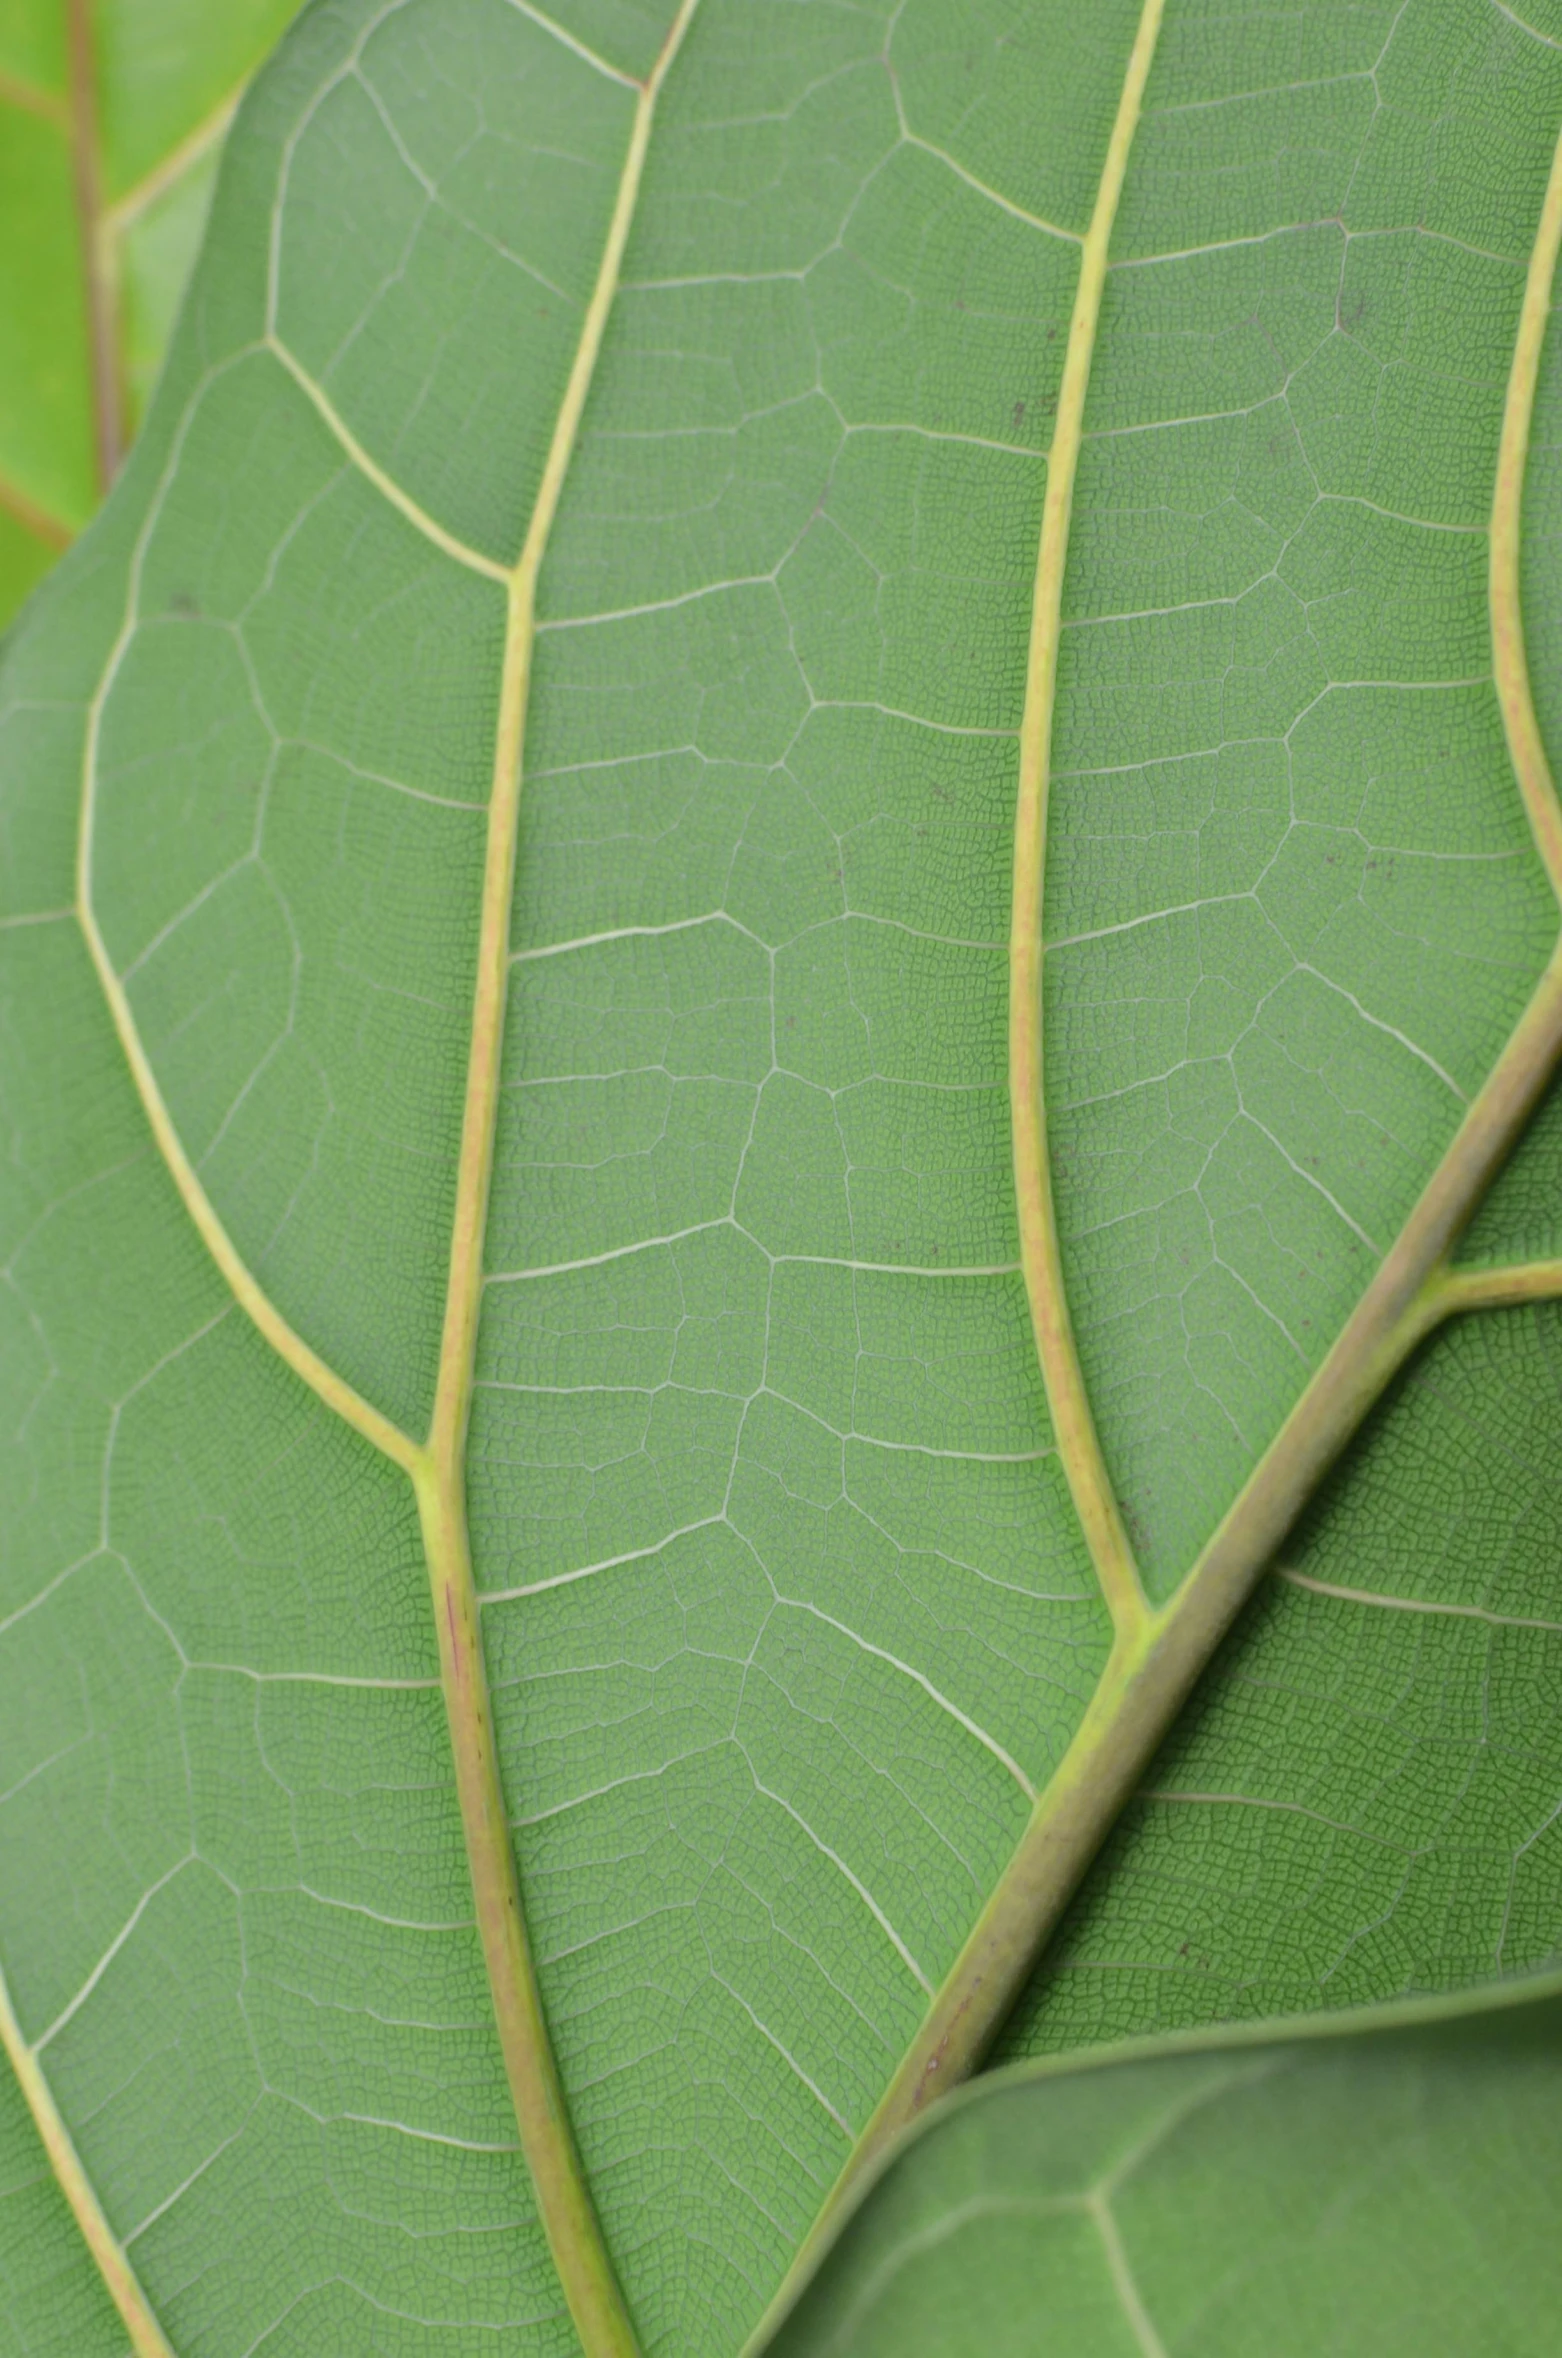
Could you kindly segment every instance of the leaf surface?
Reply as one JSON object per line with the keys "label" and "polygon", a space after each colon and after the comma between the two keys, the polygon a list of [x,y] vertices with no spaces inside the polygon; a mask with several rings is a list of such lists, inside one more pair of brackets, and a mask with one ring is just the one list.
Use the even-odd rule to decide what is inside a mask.
{"label": "leaf surface", "polygon": [[1149,2358],[1172,2349],[1211,2358],[1251,2351],[1385,2358],[1437,2350],[1445,2358],[1539,2358],[1552,2346],[1559,2282],[1552,2199],[1558,2178],[1559,1986],[1555,1974],[1508,1986],[1485,2013],[1457,2004],[1373,2008],[1287,2039],[1282,2025],[1242,2039],[1188,2039],[1064,2069],[1020,2067],[988,2078],[936,2112],[881,2173],[772,2345],[776,2357],[1014,2358],[1064,2347],[1084,2358]]}
{"label": "leaf surface", "polygon": [[[1559,1798],[1542,1705],[1555,1561],[1529,1535],[1494,1566],[1479,1438],[1454,1453],[1440,1368],[1463,1367],[1477,1437],[1543,1405],[1549,1311],[1490,1306],[1555,1291],[1546,1111],[1470,1237],[1471,1279],[1442,1265],[1555,1061],[1557,816],[1543,744],[1562,653],[1547,551],[1562,34],[1472,0],[1217,18],[1197,6],[866,11],[582,0],[558,22],[506,0],[332,0],[307,11],[243,108],[171,364],[120,491],[7,645],[3,694],[8,1536],[0,1626],[0,1942],[11,2062],[85,2238],[148,2353],[738,2350],[844,2179],[981,2045],[1277,1542],[1418,1338],[1457,1308],[1345,1463],[1150,1778],[1182,1798],[1135,1801],[1012,2034],[1042,2042],[1449,1981],[1544,1955],[1558,1938],[1539,1843]],[[1477,1485],[1421,1586],[1452,1464]],[[10,2197],[36,2247],[50,2190],[35,2156]],[[1531,408],[1540,528],[1518,535]]]}
{"label": "leaf surface", "polygon": [[1426,1346],[1283,1551],[1280,1564],[1145,1777],[1002,2036],[1006,2060],[1194,2023],[1369,2001],[1386,1993],[1459,1984],[1546,1958],[1558,1944],[1558,1814],[1562,1766],[1550,1705],[1562,1652],[1554,1481],[1562,1336],[1555,1307],[1541,1304],[1460,1320]]}

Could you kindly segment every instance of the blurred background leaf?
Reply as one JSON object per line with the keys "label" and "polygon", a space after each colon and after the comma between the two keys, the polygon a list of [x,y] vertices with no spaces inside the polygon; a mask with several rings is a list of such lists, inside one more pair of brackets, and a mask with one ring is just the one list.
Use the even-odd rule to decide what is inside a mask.
{"label": "blurred background leaf", "polygon": [[0,0],[0,628],[92,515],[140,422],[200,238],[222,140],[245,82],[291,18],[297,0]]}

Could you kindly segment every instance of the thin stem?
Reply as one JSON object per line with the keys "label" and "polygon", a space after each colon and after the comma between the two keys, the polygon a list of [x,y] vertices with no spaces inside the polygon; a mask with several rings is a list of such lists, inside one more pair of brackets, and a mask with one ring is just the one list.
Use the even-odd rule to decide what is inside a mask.
{"label": "thin stem", "polygon": [[243,84],[232,90],[140,179],[104,210],[101,223],[105,235],[111,239],[119,237],[141,215],[177,184],[187,171],[225,137],[243,95]]}
{"label": "thin stem", "polygon": [[100,230],[102,202],[92,15],[92,0],[66,0],[66,16],[72,161],[87,321],[97,478],[100,493],[106,494],[117,476],[123,453],[123,423],[115,312],[111,288],[103,268]]}
{"label": "thin stem", "polygon": [[72,528],[40,506],[16,485],[0,477],[0,509],[7,513],[28,532],[52,550],[62,551],[70,545],[73,535]]}
{"label": "thin stem", "polygon": [[1562,1260],[1552,1259],[1488,1268],[1450,1269],[1441,1287],[1441,1315],[1446,1316],[1471,1311],[1509,1307],[1562,1297]]}
{"label": "thin stem", "polygon": [[5,71],[0,69],[0,106],[10,106],[33,115],[68,132],[70,123],[70,109],[68,99],[41,88]]}

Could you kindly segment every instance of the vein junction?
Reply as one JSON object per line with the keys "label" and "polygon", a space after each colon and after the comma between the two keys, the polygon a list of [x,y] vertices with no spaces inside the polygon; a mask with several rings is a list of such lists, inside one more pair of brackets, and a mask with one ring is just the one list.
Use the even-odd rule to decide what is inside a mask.
{"label": "vein junction", "polygon": [[[832,2196],[828,2217],[873,2152],[941,2088],[972,2068],[1177,1709],[1318,1479],[1405,1357],[1441,1318],[1457,1311],[1552,1296],[1562,1290],[1562,1263],[1455,1273],[1448,1264],[1458,1234],[1525,1124],[1562,1051],[1562,949],[1558,952],[1399,1235],[1388,1248],[1346,1327],[1176,1591],[1157,1607],[1145,1595],[1097,1435],[1073,1338],[1053,1204],[1043,1072],[1042,898],[1064,570],[1090,366],[1115,208],[1159,25],[1160,7],[1147,0],[1081,265],[1049,473],[1037,574],[1020,768],[1010,963],[1010,1075],[1016,1191],[1027,1293],[1059,1451],[1117,1637],[1107,1669],[1067,1755],[1037,1802],[1026,1834]],[[1492,653],[1512,764],[1546,874],[1562,890],[1562,823],[1529,692],[1518,603],[1519,514],[1530,416],[1562,225],[1562,145],[1559,141],[1529,270],[1505,413],[1488,540]]]}
{"label": "vein junction", "polygon": [[[374,463],[275,330],[276,260],[273,256],[268,346],[311,401],[355,468],[445,556],[503,587],[507,611],[483,873],[476,976],[439,1367],[429,1437],[420,1442],[374,1408],[306,1343],[270,1300],[237,1250],[180,1140],[95,913],[93,883],[96,784],[104,705],[136,625],[141,575],[156,506],[138,544],[126,619],[88,714],[75,910],[155,1138],[188,1212],[232,1291],[275,1351],[335,1414],[411,1476],[422,1525],[468,1863],[499,2037],[526,2156],[561,2284],[587,2358],[633,2358],[639,2347],[604,2244],[571,2129],[526,1933],[496,1754],[467,1525],[465,1461],[494,1139],[523,744],[535,625],[536,586],[618,283],[659,94],[698,2],[682,0],[653,68],[637,91],[625,159],[600,263],[518,560],[504,568],[448,535]],[[124,2254],[113,2240],[7,2004],[0,2026],[74,2209],[142,2358],[168,2358],[168,2349]]]}

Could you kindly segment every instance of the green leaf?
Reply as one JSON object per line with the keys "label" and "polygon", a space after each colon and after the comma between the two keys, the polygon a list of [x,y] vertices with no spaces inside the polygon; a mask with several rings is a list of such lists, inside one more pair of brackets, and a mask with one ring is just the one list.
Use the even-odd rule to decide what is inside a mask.
{"label": "green leaf", "polygon": [[1165,2351],[1343,2358],[1541,2358],[1553,2348],[1562,2274],[1554,2228],[1554,2192],[1562,2166],[1562,1978],[1554,1973],[1508,1986],[1484,2002],[1426,2001],[1223,2037],[1191,2036],[1080,2063],[1020,2067],[988,2077],[939,2109],[896,2151],[850,2216],[770,2349],[780,2358],[1007,2358],[1065,2348],[1076,2358],[1156,2358]]}
{"label": "green leaf", "polygon": [[1540,1305],[1454,1323],[1425,1348],[1284,1549],[1278,1571],[1226,1647],[1115,1830],[1002,2037],[1004,2058],[1066,2050],[1088,2041],[1460,1983],[1545,1957],[1558,1943],[1562,1742],[1546,1703],[1562,1648],[1555,1467],[1562,1438],[1562,1318]]}
{"label": "green leaf", "polygon": [[221,141],[243,84],[292,15],[297,0],[82,0],[11,0],[0,16],[0,628],[9,622],[28,591],[92,514],[143,414],[202,233]]}
{"label": "green leaf", "polygon": [[1014,2045],[1453,1985],[1553,1953],[1561,1767],[1552,1722],[1557,1107],[1548,1103],[1478,1217],[1562,1047],[1561,824],[1545,748],[1562,688],[1554,551],[1562,408],[1549,301],[1562,223],[1562,27],[1468,0],[1214,13],[1194,0],[851,10],[773,0],[574,0],[560,20],[514,0],[318,0],[244,103],[163,383],[115,497],[6,642],[0,697],[0,1221],[7,1400],[0,1605],[0,2156],[15,2339],[96,2349],[195,2353],[737,2352],[896,2127],[978,2061],[1042,1951]]}

